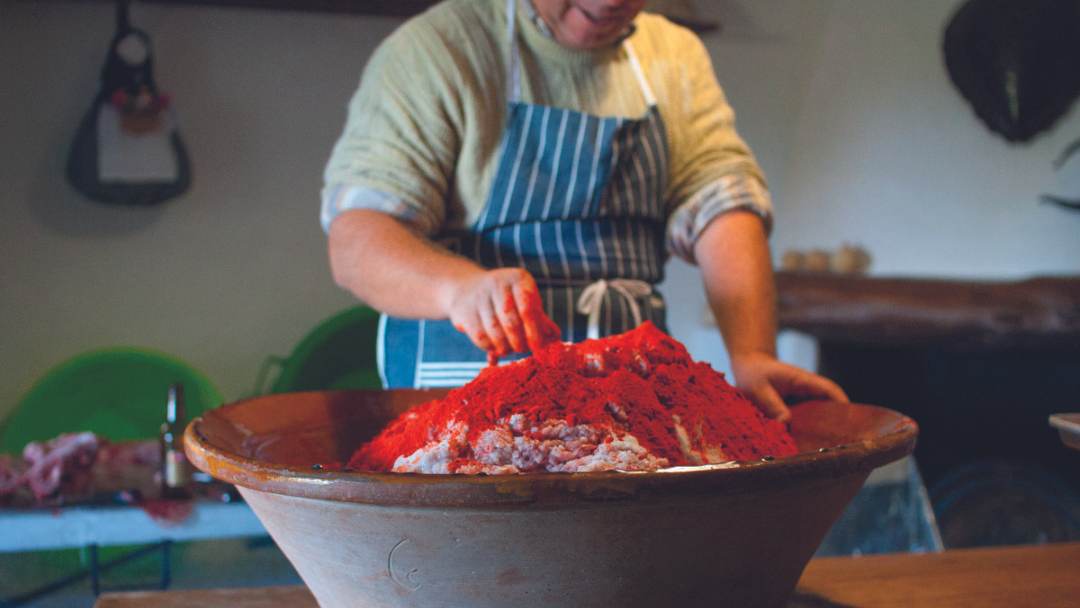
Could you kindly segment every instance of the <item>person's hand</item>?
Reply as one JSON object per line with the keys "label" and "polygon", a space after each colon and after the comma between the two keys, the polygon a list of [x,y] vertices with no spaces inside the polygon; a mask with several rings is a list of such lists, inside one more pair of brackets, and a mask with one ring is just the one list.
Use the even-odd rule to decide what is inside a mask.
{"label": "person's hand", "polygon": [[751,353],[733,357],[731,361],[737,387],[747,394],[752,401],[770,417],[784,422],[789,421],[791,414],[784,400],[799,401],[813,399],[825,399],[848,403],[848,397],[838,385],[828,379],[803,369],[780,362],[774,357],[765,353]]}
{"label": "person's hand", "polygon": [[526,270],[519,268],[500,268],[477,273],[457,282],[449,302],[448,316],[456,329],[467,335],[474,344],[489,353],[489,362],[512,352],[534,351],[561,337],[561,330],[544,312],[535,280]]}

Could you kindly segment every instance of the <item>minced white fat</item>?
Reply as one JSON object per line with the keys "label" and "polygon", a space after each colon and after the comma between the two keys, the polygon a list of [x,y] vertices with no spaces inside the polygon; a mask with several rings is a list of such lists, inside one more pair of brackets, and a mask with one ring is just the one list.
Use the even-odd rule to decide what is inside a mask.
{"label": "minced white fat", "polygon": [[[433,441],[409,455],[400,457],[394,462],[393,472],[484,474],[504,474],[545,471],[552,472],[631,471],[653,471],[668,466],[668,460],[654,456],[641,446],[637,438],[628,433],[617,434],[610,430],[587,425],[570,425],[560,419],[548,419],[540,427],[525,428],[525,416],[515,415],[499,421],[497,426],[481,433],[472,446],[468,442],[468,429],[463,423],[453,422]],[[456,461],[455,471],[450,471],[450,465]]]}

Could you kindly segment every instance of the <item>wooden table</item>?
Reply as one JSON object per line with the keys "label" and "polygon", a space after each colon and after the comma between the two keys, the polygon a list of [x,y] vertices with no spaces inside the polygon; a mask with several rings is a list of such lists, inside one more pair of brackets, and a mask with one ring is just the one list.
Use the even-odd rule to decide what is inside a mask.
{"label": "wooden table", "polygon": [[1080,543],[1061,543],[1038,546],[946,551],[942,553],[881,555],[852,558],[848,557],[815,559],[810,562],[799,583],[790,608],[859,608],[926,607],[947,608],[970,607],[1080,607]]}
{"label": "wooden table", "polygon": [[[800,581],[788,608],[995,607],[1032,607],[1047,608],[1080,606],[1080,543],[1063,543],[1054,545],[949,551],[937,554],[904,554],[860,557],[824,558],[811,561]],[[317,608],[315,600],[304,587],[105,594],[96,603],[96,608],[184,608]]]}

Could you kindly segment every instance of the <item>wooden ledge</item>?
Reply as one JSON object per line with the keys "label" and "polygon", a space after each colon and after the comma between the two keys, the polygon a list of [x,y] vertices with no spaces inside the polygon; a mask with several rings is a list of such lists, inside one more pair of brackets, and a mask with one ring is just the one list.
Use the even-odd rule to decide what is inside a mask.
{"label": "wooden ledge", "polygon": [[1080,350],[1080,277],[1041,277],[1018,281],[971,281],[940,279],[859,277],[829,274],[780,272],[776,274],[780,328],[801,331],[827,342],[884,346],[938,346],[957,349],[1026,348]]}

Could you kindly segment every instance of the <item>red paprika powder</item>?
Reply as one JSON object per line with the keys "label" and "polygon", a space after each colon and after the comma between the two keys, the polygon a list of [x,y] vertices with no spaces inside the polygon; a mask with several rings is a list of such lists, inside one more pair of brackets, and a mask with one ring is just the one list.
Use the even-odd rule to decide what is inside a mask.
{"label": "red paprika powder", "polygon": [[559,470],[649,469],[786,456],[797,453],[794,441],[782,423],[769,419],[707,363],[694,362],[681,344],[648,322],[622,335],[574,344],[554,343],[541,348],[531,358],[484,370],[474,381],[449,393],[445,398],[420,405],[400,416],[354,454],[348,465],[353,469],[374,471],[481,472],[517,472]]}

